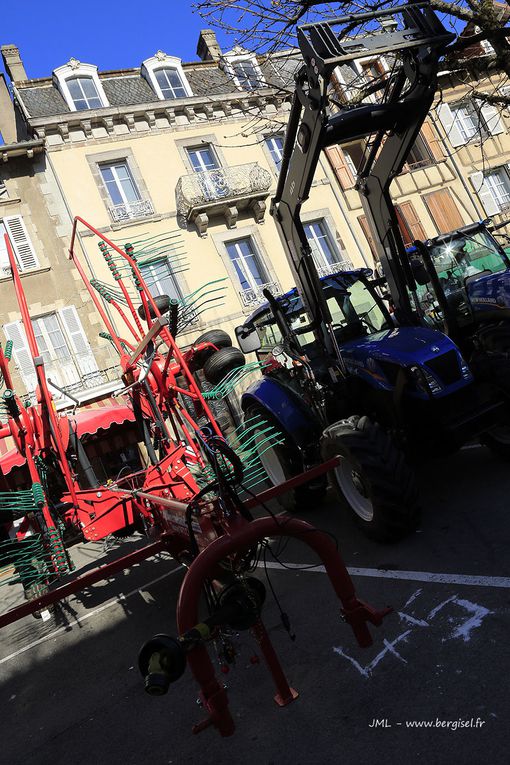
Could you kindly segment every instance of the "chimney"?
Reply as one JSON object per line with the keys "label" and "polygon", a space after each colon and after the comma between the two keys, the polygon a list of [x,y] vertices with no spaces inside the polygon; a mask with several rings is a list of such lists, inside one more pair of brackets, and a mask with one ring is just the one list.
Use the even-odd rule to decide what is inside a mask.
{"label": "chimney", "polygon": [[12,82],[28,80],[19,51],[18,47],[12,44],[1,46],[1,51],[6,71]]}
{"label": "chimney", "polygon": [[197,46],[197,54],[202,61],[214,61],[218,62],[222,56],[222,52],[217,40],[215,32],[209,29],[201,30]]}
{"label": "chimney", "polygon": [[0,72],[0,133],[6,145],[17,141],[17,133],[14,106],[10,96],[4,75]]}

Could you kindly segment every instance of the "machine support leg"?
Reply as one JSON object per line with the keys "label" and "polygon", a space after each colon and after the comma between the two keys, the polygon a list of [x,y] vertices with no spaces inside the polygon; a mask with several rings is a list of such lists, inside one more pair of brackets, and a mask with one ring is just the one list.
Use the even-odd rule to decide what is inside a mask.
{"label": "machine support leg", "polygon": [[255,637],[269,669],[274,680],[277,692],[274,698],[275,702],[280,706],[285,706],[289,704],[299,696],[298,692],[288,685],[288,681],[282,668],[278,657],[262,621],[260,619],[252,628],[252,632]]}

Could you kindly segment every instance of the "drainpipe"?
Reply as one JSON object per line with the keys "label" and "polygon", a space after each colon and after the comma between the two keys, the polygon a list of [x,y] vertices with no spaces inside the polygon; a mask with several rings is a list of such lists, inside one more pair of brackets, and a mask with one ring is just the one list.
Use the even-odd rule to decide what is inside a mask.
{"label": "drainpipe", "polygon": [[[319,165],[325,174],[331,187],[339,208],[342,217],[357,247],[359,253],[366,267],[373,270],[373,265],[368,262],[366,258],[358,236],[355,232],[354,228],[347,216],[344,206],[344,201],[338,189],[337,181],[327,161],[321,156],[319,160]],[[334,180],[331,179],[331,174],[333,174]]]}

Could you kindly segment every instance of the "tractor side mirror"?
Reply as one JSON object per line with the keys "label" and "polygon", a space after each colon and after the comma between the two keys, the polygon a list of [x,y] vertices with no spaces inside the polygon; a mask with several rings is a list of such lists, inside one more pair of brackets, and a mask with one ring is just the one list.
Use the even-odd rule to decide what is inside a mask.
{"label": "tractor side mirror", "polygon": [[240,349],[244,354],[253,353],[261,348],[261,344],[257,329],[253,324],[245,324],[247,325],[242,325],[235,328],[235,333],[238,345]]}

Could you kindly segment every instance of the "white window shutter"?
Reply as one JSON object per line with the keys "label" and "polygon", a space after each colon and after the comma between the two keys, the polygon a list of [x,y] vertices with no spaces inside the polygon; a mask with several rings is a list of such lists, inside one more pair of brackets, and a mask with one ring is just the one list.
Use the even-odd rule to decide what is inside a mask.
{"label": "white window shutter", "polygon": [[499,213],[499,207],[493,196],[491,191],[484,180],[484,176],[482,172],[477,172],[469,176],[470,180],[476,193],[477,193],[487,215],[490,217]]}
{"label": "white window shutter", "polygon": [[39,267],[39,263],[34,248],[30,239],[23,220],[21,216],[11,216],[3,218],[3,222],[10,239],[17,260],[18,268],[22,271]]}
{"label": "white window shutter", "polygon": [[484,102],[481,106],[481,113],[487,126],[488,132],[492,135],[497,135],[505,131],[503,122],[500,116],[499,109],[495,106]]}
{"label": "white window shutter", "polygon": [[20,321],[6,324],[2,327],[8,340],[12,340],[13,344],[13,357],[28,392],[35,390],[37,383],[37,377],[30,352],[22,322]]}
{"label": "white window shutter", "polygon": [[70,305],[58,311],[60,316],[72,349],[76,355],[76,360],[81,373],[86,374],[93,372],[98,371],[98,367],[89,343],[74,305]]}
{"label": "white window shutter", "polygon": [[5,228],[2,222],[0,220],[0,278],[10,275],[10,264],[7,251],[7,248],[4,237],[5,232]]}
{"label": "white window shutter", "polygon": [[445,103],[440,103],[437,108],[437,113],[447,136],[451,144],[456,148],[464,145],[464,140],[458,128],[455,123],[455,116],[449,105]]}

